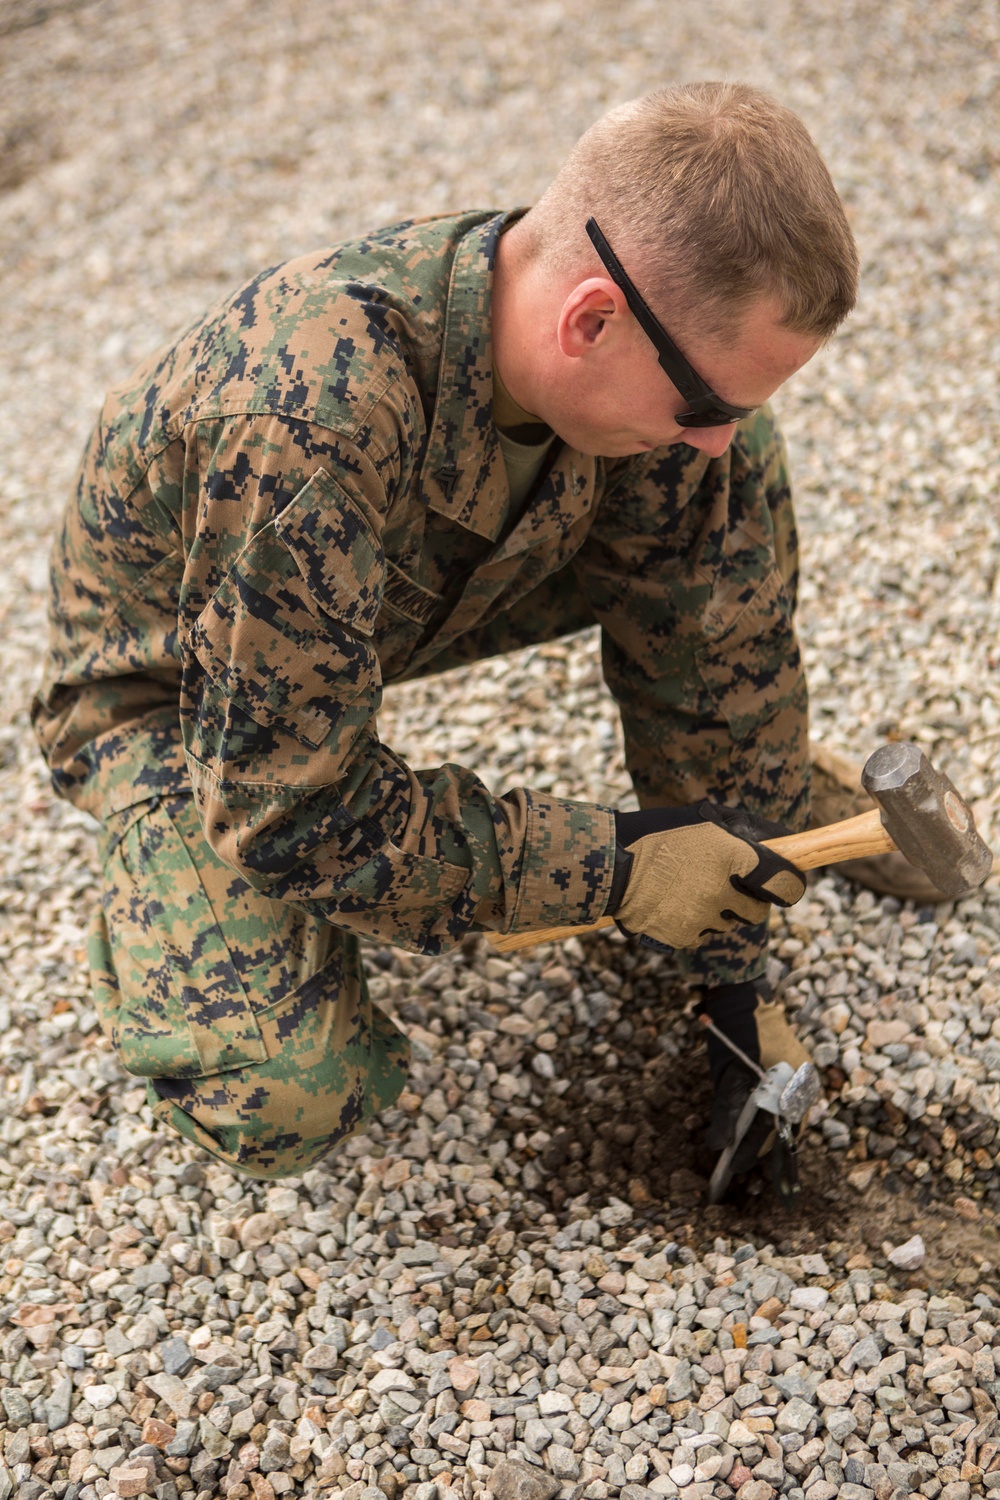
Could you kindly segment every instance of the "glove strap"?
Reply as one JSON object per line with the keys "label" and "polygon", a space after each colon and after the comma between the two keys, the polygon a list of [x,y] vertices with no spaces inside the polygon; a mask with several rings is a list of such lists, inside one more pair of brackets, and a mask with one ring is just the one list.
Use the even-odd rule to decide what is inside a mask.
{"label": "glove strap", "polygon": [[787,828],[751,813],[740,807],[732,808],[705,801],[698,805],[698,814],[706,821],[713,822],[732,835],[741,839],[752,848],[757,858],[757,867],[741,876],[733,874],[730,878],[734,889],[753,900],[766,900],[784,909],[799,899],[804,889],[803,877],[788,860],[766,847],[761,840],[783,836],[790,832]]}

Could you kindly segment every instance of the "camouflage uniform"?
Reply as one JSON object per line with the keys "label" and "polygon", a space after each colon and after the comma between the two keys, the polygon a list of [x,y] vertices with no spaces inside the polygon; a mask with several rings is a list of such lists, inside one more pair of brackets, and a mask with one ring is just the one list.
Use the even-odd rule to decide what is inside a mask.
{"label": "camouflage uniform", "polygon": [[[513,512],[491,407],[490,296],[495,243],[511,214],[473,213],[410,223],[270,269],[150,360],[105,403],[53,556],[50,648],[34,722],[58,792],[101,818],[104,897],[91,940],[97,1006],[126,1068],[148,1078],[155,1112],[211,1152],[260,1177],[300,1169],[400,1091],[406,1044],[368,1000],[357,949],[361,936],[431,954],[451,950],[466,933],[596,921],[607,905],[615,849],[611,810],[519,788],[495,798],[472,772],[453,765],[415,772],[377,738],[381,686],[600,623],[605,677],[621,708],[631,775],[643,803],[687,803],[706,795],[802,825],[807,763],[805,689],[791,621],[796,540],[780,439],[767,412],[748,420],[720,460],[680,445],[624,461],[595,459],[559,445],[519,515]],[[763,933],[703,949],[692,962],[713,982],[760,972]]]}

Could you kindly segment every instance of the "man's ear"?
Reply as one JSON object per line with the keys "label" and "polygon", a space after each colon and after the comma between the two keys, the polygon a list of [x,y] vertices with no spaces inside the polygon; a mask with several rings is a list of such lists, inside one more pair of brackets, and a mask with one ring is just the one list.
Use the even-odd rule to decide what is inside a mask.
{"label": "man's ear", "polygon": [[624,323],[627,307],[622,293],[610,279],[594,277],[578,283],[566,297],[561,309],[557,327],[557,338],[561,352],[568,358],[581,358],[605,344]]}

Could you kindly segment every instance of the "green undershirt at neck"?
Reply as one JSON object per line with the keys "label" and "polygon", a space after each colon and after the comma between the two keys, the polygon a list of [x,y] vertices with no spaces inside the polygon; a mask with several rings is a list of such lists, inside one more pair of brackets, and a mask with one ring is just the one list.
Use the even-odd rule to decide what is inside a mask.
{"label": "green undershirt at neck", "polygon": [[493,372],[493,420],[498,433],[514,511],[520,511],[545,462],[554,434],[548,425],[519,405],[506,389],[495,366]]}

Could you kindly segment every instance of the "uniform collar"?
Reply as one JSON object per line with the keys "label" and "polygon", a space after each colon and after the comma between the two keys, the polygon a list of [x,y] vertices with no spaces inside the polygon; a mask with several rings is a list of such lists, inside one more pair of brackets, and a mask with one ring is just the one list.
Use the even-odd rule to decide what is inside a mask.
{"label": "uniform collar", "polygon": [[483,537],[495,541],[504,527],[509,497],[506,472],[493,420],[491,310],[496,247],[502,230],[526,211],[518,208],[495,216],[472,228],[459,242],[452,266],[435,408],[420,480],[420,497],[430,508]]}

